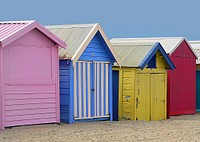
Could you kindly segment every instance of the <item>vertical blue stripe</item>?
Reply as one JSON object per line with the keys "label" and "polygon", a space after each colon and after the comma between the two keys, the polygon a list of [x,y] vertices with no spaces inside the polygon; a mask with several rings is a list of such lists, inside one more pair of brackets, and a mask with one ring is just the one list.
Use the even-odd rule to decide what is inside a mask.
{"label": "vertical blue stripe", "polygon": [[98,79],[97,81],[98,78],[97,71],[98,73],[97,69],[97,65],[98,67],[97,63],[95,64],[96,68],[96,81],[95,90],[96,90],[95,98],[94,102],[95,100],[96,110],[96,115],[94,116],[97,116],[98,115],[97,110],[98,109],[97,102],[97,98],[98,92],[96,92],[100,90],[97,89],[98,86],[97,85]]}
{"label": "vertical blue stripe", "polygon": [[104,64],[104,116],[106,116],[106,64]]}
{"label": "vertical blue stripe", "polygon": [[83,71],[83,64],[81,61],[81,95],[82,109],[82,115],[81,113],[82,116],[80,117],[84,117],[84,88],[85,90],[84,86],[83,77],[84,76]]}
{"label": "vertical blue stripe", "polygon": [[88,63],[87,62],[85,66],[86,70],[86,73],[85,71],[86,74],[85,73],[86,80],[86,89],[85,87],[86,91],[86,117],[88,117],[88,94],[89,96],[88,89]]}
{"label": "vertical blue stripe", "polygon": [[101,111],[101,87],[102,89],[101,82],[101,76],[102,78],[101,70],[102,66],[101,68],[102,64],[103,63],[98,63],[99,65],[99,87],[98,85],[99,89],[99,98],[98,96],[99,100],[96,101],[99,101],[99,116],[102,116]]}
{"label": "vertical blue stripe", "polygon": [[[91,90],[94,90],[94,68],[95,64],[93,63],[91,63],[91,68],[90,69],[91,75],[90,80],[91,86]],[[91,117],[94,116],[94,91],[91,91]]]}
{"label": "vertical blue stripe", "polygon": [[95,64],[96,68],[96,77],[95,75],[96,79],[96,83],[95,88],[96,92],[94,101],[96,102],[94,102],[96,107],[96,113],[95,116],[98,116],[98,111],[97,110],[98,110],[97,97],[99,93],[98,84],[97,86],[98,79],[97,81],[98,77],[98,73],[97,75],[98,69],[97,70],[98,64],[97,63]]}
{"label": "vertical blue stripe", "polygon": [[97,93],[97,88],[96,90],[97,86],[96,88],[97,84],[97,81],[95,79],[97,79],[97,71],[96,73],[97,69],[97,66],[95,62],[94,64],[94,98],[93,102],[94,106],[94,110],[93,114],[95,114],[92,116],[96,116],[95,111],[96,113],[96,98],[95,100]]}
{"label": "vertical blue stripe", "polygon": [[76,83],[77,89],[76,87],[77,92],[76,90],[77,102],[76,101],[77,106],[77,117],[79,118],[80,117],[79,114],[79,98],[78,94],[79,90],[79,86],[78,81],[79,83],[78,69],[78,61],[76,64]]}

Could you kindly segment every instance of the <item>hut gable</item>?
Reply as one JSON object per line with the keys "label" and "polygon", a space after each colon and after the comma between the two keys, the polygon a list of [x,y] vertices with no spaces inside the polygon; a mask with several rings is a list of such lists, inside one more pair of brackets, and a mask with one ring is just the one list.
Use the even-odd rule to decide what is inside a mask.
{"label": "hut gable", "polygon": [[184,40],[179,44],[179,48],[178,48],[170,55],[172,56],[181,57],[194,59],[198,58],[198,57],[195,52],[195,51],[191,46],[190,48],[190,44],[185,40]]}
{"label": "hut gable", "polygon": [[46,36],[39,31],[40,30],[34,29],[33,30],[27,33],[15,41],[10,44],[11,45],[23,45],[21,44],[30,45],[46,46],[51,46],[49,45],[53,46],[56,44]]}
{"label": "hut gable", "polygon": [[100,61],[109,61],[113,62],[115,60],[113,56],[108,47],[103,39],[103,38],[99,32],[98,31],[86,48],[82,54],[79,59],[80,60],[93,61],[91,60]]}

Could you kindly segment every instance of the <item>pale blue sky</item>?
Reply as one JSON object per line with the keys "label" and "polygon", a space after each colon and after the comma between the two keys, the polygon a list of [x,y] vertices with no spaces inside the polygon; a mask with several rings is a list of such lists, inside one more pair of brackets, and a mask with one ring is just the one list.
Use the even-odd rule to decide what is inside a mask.
{"label": "pale blue sky", "polygon": [[20,20],[35,19],[43,25],[62,24],[81,23],[94,23],[99,22],[102,26],[105,32],[109,38],[118,37],[148,37],[171,36],[182,36],[187,38],[190,40],[200,40],[200,0],[97,0],[29,0],[1,0],[0,13],[0,21],[15,20]]}

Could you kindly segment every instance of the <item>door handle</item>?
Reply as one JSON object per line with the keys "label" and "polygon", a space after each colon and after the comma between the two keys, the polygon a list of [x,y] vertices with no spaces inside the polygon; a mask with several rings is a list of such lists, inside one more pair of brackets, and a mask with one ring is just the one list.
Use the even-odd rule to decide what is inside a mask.
{"label": "door handle", "polygon": [[162,102],[165,102],[165,100],[162,100]]}
{"label": "door handle", "polygon": [[138,96],[136,99],[136,103],[140,103],[138,99]]}
{"label": "door handle", "polygon": [[92,96],[94,93],[95,89],[90,89]]}

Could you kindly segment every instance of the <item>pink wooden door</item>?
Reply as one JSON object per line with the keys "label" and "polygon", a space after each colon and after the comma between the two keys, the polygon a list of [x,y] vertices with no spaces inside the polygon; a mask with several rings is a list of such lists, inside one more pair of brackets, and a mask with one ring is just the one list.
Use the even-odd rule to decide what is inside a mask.
{"label": "pink wooden door", "polygon": [[4,56],[5,54],[4,63],[4,68],[5,78],[4,83],[5,113],[5,127],[20,125],[35,124],[59,122],[57,110],[58,110],[58,96],[57,69],[58,61],[57,52],[57,48],[45,46],[30,46],[22,45],[20,46],[11,46],[4,48]]}

